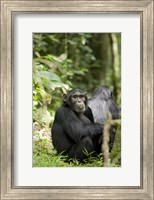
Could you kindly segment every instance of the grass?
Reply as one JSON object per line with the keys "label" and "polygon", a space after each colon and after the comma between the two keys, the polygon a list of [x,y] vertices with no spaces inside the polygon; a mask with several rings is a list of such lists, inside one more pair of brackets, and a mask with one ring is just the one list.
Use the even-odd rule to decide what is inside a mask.
{"label": "grass", "polygon": [[33,158],[33,167],[102,167],[102,162],[103,164],[102,158],[101,156],[95,157],[89,157],[81,162],[76,159],[68,159],[68,158],[61,155],[55,154],[56,155],[42,154],[39,156],[34,155]]}

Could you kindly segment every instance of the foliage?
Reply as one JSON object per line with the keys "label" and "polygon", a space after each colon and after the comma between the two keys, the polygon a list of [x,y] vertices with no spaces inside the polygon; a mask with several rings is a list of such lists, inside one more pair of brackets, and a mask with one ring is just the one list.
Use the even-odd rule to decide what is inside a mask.
{"label": "foliage", "polygon": [[[121,99],[120,90],[120,73],[121,35],[117,33],[53,33],[34,33],[33,36],[33,126],[34,130],[33,137],[33,165],[36,166],[102,166],[102,156],[96,159],[89,155],[87,160],[82,164],[75,160],[69,160],[61,155],[57,155],[53,148],[51,141],[51,128],[54,118],[56,109],[62,104],[63,95],[70,89],[79,88],[87,92],[89,97],[90,97],[94,89],[102,84],[110,86],[114,91],[115,97],[118,104],[120,104]],[[120,129],[119,131],[118,140],[111,156],[111,160],[114,160],[120,151],[119,140],[120,142]],[[113,46],[117,46],[118,52],[113,52]],[[118,162],[120,166],[120,159]]]}

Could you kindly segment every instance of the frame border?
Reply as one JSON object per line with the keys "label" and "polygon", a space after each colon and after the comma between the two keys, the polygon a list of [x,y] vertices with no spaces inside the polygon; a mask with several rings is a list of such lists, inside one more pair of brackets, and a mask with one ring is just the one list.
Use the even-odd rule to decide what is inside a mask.
{"label": "frame border", "polygon": [[[154,128],[153,105],[154,77],[153,54],[154,40],[154,11],[153,0],[91,0],[77,0],[79,1],[71,0],[60,1],[62,0],[52,1],[40,0],[36,1],[32,0],[16,1],[0,0],[1,4],[1,47],[0,90],[0,108],[1,112],[0,121],[0,133],[1,131],[0,149],[1,163],[0,161],[1,193],[1,200],[12,199],[44,199],[90,199],[119,199],[154,200],[154,173],[154,162],[153,149],[154,142],[153,138]],[[14,91],[13,84],[13,50],[14,52],[13,43],[14,36],[13,33],[13,22],[14,16],[18,13],[30,13],[34,14],[51,13],[100,13],[105,13],[109,14],[118,13],[128,13],[126,14],[136,13],[140,14],[141,24],[141,87],[140,85],[141,93],[141,185],[138,187],[129,186],[131,187],[96,187],[98,186],[90,187],[42,187],[13,187],[13,148],[14,141],[13,134],[13,126],[14,122],[13,117]]]}

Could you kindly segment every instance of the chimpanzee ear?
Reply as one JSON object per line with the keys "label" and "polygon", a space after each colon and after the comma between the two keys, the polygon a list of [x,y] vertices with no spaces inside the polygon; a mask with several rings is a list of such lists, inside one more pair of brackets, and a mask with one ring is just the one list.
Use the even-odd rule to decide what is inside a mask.
{"label": "chimpanzee ear", "polygon": [[87,92],[84,92],[85,97],[87,94]]}
{"label": "chimpanzee ear", "polygon": [[114,100],[115,96],[114,98],[114,94],[112,90],[111,93],[110,98]]}
{"label": "chimpanzee ear", "polygon": [[63,101],[66,102],[67,102],[67,94],[63,94]]}
{"label": "chimpanzee ear", "polygon": [[111,98],[113,98],[113,94],[112,90],[110,94]]}

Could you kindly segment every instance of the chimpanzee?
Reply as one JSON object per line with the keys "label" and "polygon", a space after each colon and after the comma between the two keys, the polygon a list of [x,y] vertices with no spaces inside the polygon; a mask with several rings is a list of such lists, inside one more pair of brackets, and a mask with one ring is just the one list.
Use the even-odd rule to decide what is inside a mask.
{"label": "chimpanzee", "polygon": [[[86,158],[85,149],[90,153],[93,152],[97,151],[98,143],[98,139],[102,133],[102,128],[103,126],[97,123],[94,123],[88,118],[83,114],[87,106],[87,98],[86,93],[79,89],[75,89],[68,92],[68,94],[64,96],[63,103],[63,105],[56,111],[55,118],[53,123],[52,132],[52,139],[54,147],[57,151],[59,153],[63,153],[61,154],[66,155],[70,158],[76,158],[81,160],[85,158]],[[92,112],[90,115],[92,118]]]}
{"label": "chimpanzee", "polygon": [[[108,112],[110,112],[112,116],[112,119],[116,119],[120,118],[120,110],[116,104],[111,90],[108,86],[102,86],[94,90],[93,96],[88,102],[88,106],[84,114],[88,117],[91,118],[91,110],[93,115],[94,121],[96,123],[98,123],[103,125],[108,116]],[[112,126],[110,132],[109,151],[111,152],[115,138],[116,128],[116,126]]]}

